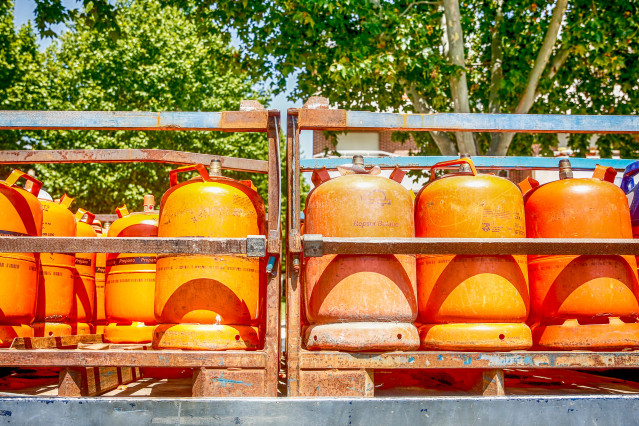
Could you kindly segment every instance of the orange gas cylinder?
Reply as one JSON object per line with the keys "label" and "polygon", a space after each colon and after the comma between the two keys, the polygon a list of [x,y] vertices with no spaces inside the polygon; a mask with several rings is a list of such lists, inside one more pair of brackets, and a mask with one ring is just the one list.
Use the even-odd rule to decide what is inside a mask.
{"label": "orange gas cylinder", "polygon": [[[419,255],[417,264],[418,296],[421,348],[425,350],[478,350],[487,351],[526,349],[532,346],[531,331],[525,323],[529,312],[529,297],[526,256],[521,255],[488,256],[484,255]],[[434,164],[430,172],[431,180],[417,195],[415,207],[416,236],[436,238],[525,238],[525,224],[523,198],[516,185],[505,179],[493,175],[477,174],[473,162],[467,158]],[[460,173],[451,173],[435,179],[435,169],[461,164]]]}
{"label": "orange gas cylinder", "polygon": [[[34,320],[36,309],[37,285],[38,281],[37,258],[34,253],[0,253],[0,347],[10,346],[14,337],[33,337],[33,329],[29,326]],[[42,236],[42,207],[36,197],[42,185],[38,180],[18,170],[14,170],[5,181],[0,181],[0,212],[3,218],[3,223],[0,230],[0,236]],[[16,182],[23,177],[32,183],[30,192],[15,186]]]}
{"label": "orange gas cylinder", "polygon": [[[93,319],[93,314],[95,307],[95,292],[96,288],[95,281],[96,253],[76,253],[75,258],[74,289],[74,306],[72,312],[72,323],[90,323]],[[97,235],[92,226],[95,215],[83,209],[78,209],[76,214],[77,228],[76,235],[79,237],[96,237]]]}
{"label": "orange gas cylinder", "polygon": [[[415,255],[326,255],[305,259],[302,277],[304,306],[308,325],[304,331],[304,344],[308,349],[356,351],[377,350],[413,350],[419,347],[418,331],[414,324],[417,314]],[[362,156],[354,156],[352,166],[339,167],[342,176],[331,179],[326,169],[315,171],[312,179],[315,187],[306,199],[305,218],[305,234],[320,234],[326,237],[414,237],[413,201],[408,190],[400,184],[406,173],[396,168],[390,179],[379,175],[378,166],[366,171]]]}
{"label": "orange gas cylinder", "polygon": [[[96,264],[95,283],[96,287],[95,292],[95,298],[93,318],[93,323],[96,334],[104,334],[104,329],[107,324],[105,312],[105,294],[106,272],[106,253],[96,253]],[[107,237],[107,229],[103,229],[101,223],[94,219],[93,228],[98,237]]]}
{"label": "orange gas cylinder", "polygon": [[[160,324],[155,333],[153,347],[158,348],[195,349],[200,350],[257,349],[263,345],[259,327],[265,318],[263,314],[266,282],[265,264],[263,260],[240,255],[215,256],[207,255],[159,255],[155,301],[155,315]],[[211,167],[211,176],[202,165],[184,167],[170,172],[170,189],[164,194],[161,204],[158,236],[163,237],[196,237],[245,238],[249,235],[265,235],[265,211],[263,201],[250,181],[239,181],[221,176],[220,163],[213,161]],[[195,170],[201,175],[194,179],[178,184],[178,173]]]}
{"label": "orange gas cylinder", "polygon": [[[572,350],[614,350],[639,346],[639,324],[636,317],[639,313],[637,268],[635,256],[570,256],[564,255],[532,256],[528,257],[531,294],[531,315],[529,320],[533,333],[535,345],[540,348]],[[524,195],[528,238],[611,238],[632,239],[632,233],[628,202],[622,190],[613,184],[616,173],[614,169],[597,166],[593,178],[579,179],[573,178],[569,160],[560,160],[560,180],[539,186],[537,182],[530,178],[520,184]]]}
{"label": "orange gas cylinder", "polygon": [[[70,323],[74,300],[74,285],[75,255],[66,253],[41,253],[36,320],[33,326],[36,337],[71,335]],[[74,200],[65,194],[60,200],[54,201],[40,200],[43,210],[43,227],[42,236],[47,237],[72,237],[76,235],[76,222],[74,216],[68,208]]]}
{"label": "orange gas cylinder", "polygon": [[[104,329],[104,340],[111,343],[147,343],[152,341],[156,322],[153,307],[156,273],[156,254],[120,253],[109,253],[107,256],[106,271],[105,302],[105,311],[108,324]],[[158,216],[153,210],[155,202],[153,195],[144,195],[144,213],[129,213],[125,206],[118,208],[116,212],[120,218],[113,223],[109,229],[107,237],[157,237]]]}

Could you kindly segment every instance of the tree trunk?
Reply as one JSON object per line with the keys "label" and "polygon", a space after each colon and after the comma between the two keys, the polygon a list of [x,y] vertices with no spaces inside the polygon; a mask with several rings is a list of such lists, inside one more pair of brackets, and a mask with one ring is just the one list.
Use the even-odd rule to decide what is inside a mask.
{"label": "tree trunk", "polygon": [[[451,64],[461,67],[461,70],[451,77],[450,82],[454,108],[455,113],[470,113],[468,88],[467,83],[465,67],[465,59],[463,35],[461,24],[461,20],[458,0],[444,0],[443,2],[446,20],[446,31],[449,49],[449,57]],[[460,153],[465,153],[476,156],[477,152],[472,132],[456,132],[458,149]]]}
{"label": "tree trunk", "polygon": [[[495,13],[494,25],[491,31],[491,76],[489,92],[489,98],[488,113],[501,113],[501,99],[499,95],[500,86],[503,79],[503,49],[500,31],[503,20],[503,0],[497,0],[497,9]],[[500,133],[490,133],[491,139],[491,146],[499,143]]]}
{"label": "tree trunk", "polygon": [[[557,0],[549,26],[542,45],[539,51],[532,70],[529,75],[526,87],[514,112],[517,114],[523,114],[528,113],[536,98],[538,83],[548,63],[558,36],[561,25],[567,6],[568,0]],[[496,155],[501,156],[506,155],[515,133],[502,133],[495,144],[491,143],[489,155]]]}
{"label": "tree trunk", "polygon": [[[458,151],[453,141],[446,132],[434,131],[429,131],[431,135],[442,155],[453,156],[458,155]],[[422,114],[434,113],[435,112],[428,104],[418,93],[414,86],[410,85],[407,93],[416,112]]]}

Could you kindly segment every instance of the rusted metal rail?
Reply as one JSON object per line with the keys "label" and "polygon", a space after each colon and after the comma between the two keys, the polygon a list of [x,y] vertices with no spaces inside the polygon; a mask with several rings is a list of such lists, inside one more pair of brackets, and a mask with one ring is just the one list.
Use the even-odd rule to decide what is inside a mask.
{"label": "rusted metal rail", "polygon": [[[264,347],[256,351],[166,351],[107,349],[101,350],[69,349],[38,349],[14,348],[0,351],[0,366],[61,367],[59,392],[66,395],[75,394],[88,387],[86,381],[107,379],[115,371],[108,368],[147,366],[196,368],[193,389],[193,396],[276,396],[279,370],[280,269],[278,265],[281,245],[280,199],[279,111],[268,111],[255,101],[242,101],[239,111],[212,112],[93,112],[53,111],[0,111],[0,129],[58,130],[212,131],[265,133],[268,140],[268,161],[228,157],[209,154],[150,149],[0,151],[0,164],[153,162],[168,164],[203,164],[208,166],[213,159],[220,159],[223,169],[268,174],[268,220],[267,235],[242,238],[83,238],[0,236],[0,252],[37,252],[72,253],[93,252],[138,253],[240,254],[257,257],[269,256],[270,270],[267,274],[265,313],[260,327],[264,336]],[[28,348],[49,346],[53,343],[47,338],[30,338]],[[99,374],[87,374],[87,366],[99,368]],[[100,219],[113,220],[113,215],[103,215]],[[82,339],[74,335],[76,346]]]}
{"label": "rusted metal rail", "polygon": [[324,237],[320,235],[308,234],[302,236],[304,257],[320,257],[326,254],[427,254],[492,255],[573,255],[577,254],[588,255],[639,255],[639,240],[617,239],[579,239],[571,240],[555,238],[521,239],[510,238],[496,239],[470,238],[353,238]]}
{"label": "rusted metal rail", "polygon": [[220,160],[223,169],[259,173],[268,173],[268,162],[263,160],[248,159],[198,153],[156,149],[88,149],[86,150],[26,150],[0,151],[0,164],[24,164],[75,163],[113,163],[146,162],[181,165],[200,164],[208,165],[214,160]]}
{"label": "rusted metal rail", "polygon": [[555,368],[603,369],[616,368],[639,368],[639,351],[625,352],[598,352],[578,351],[560,352],[530,351],[500,352],[388,352],[376,353],[372,352],[356,353],[325,351],[314,352],[305,350],[300,350],[300,369],[386,369],[391,368],[408,369],[436,369],[461,368],[484,369],[507,368],[521,368],[532,369]]}
{"label": "rusted metal rail", "polygon": [[191,237],[173,238],[149,237],[134,237],[102,238],[98,239],[89,237],[24,237],[6,236],[0,238],[0,252],[67,253],[135,253],[149,252],[163,254],[244,254],[250,257],[265,257],[267,253],[267,242],[265,236],[259,235],[246,238],[195,238]]}
{"label": "rusted metal rail", "polygon": [[[316,235],[301,235],[300,217],[301,173],[325,168],[332,170],[349,161],[341,158],[326,158],[300,159],[300,130],[417,131],[468,131],[540,133],[551,132],[590,133],[639,133],[639,118],[631,116],[575,116],[487,114],[399,114],[330,110],[328,100],[324,98],[312,98],[300,109],[289,109],[287,128],[287,172],[289,176],[287,214],[287,326],[288,396],[374,396],[374,369],[406,369],[469,368],[482,370],[483,395],[504,395],[504,368],[542,369],[547,368],[577,368],[594,369],[617,368],[639,368],[639,352],[498,352],[494,353],[470,352],[356,352],[309,351],[303,347],[301,339],[303,318],[301,278],[303,258],[333,254],[491,254],[497,255],[524,254],[595,254],[600,255],[639,254],[639,244],[631,240],[509,239],[427,239],[339,238]],[[523,170],[556,169],[558,159],[534,157],[474,157],[473,161],[478,169],[501,170]],[[426,169],[436,163],[458,157],[385,157],[366,159],[367,163],[385,169],[398,167],[408,170]],[[633,160],[571,158],[574,169],[591,170],[598,164],[621,170]]]}

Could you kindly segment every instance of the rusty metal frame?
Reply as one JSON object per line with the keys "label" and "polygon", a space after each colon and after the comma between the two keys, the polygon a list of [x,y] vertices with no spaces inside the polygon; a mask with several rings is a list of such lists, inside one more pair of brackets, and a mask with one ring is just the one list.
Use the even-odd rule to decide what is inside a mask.
{"label": "rusty metal frame", "polygon": [[264,160],[246,159],[208,154],[156,149],[91,149],[87,150],[23,150],[1,151],[0,164],[34,164],[63,163],[111,163],[134,162],[148,162],[180,165],[201,164],[208,165],[214,160],[220,160],[223,169],[259,173],[268,173],[268,162]]}
{"label": "rusty metal frame", "polygon": [[201,368],[262,370],[267,378],[257,394],[264,396],[276,396],[279,370],[280,336],[280,271],[281,237],[280,214],[281,209],[279,137],[280,111],[266,110],[257,101],[242,101],[239,111],[211,112],[102,112],[44,111],[0,111],[0,129],[65,130],[119,130],[176,131],[185,130],[266,133],[268,140],[268,161],[186,152],[150,149],[84,150],[0,151],[0,164],[154,162],[168,164],[203,164],[208,166],[213,159],[220,159],[223,169],[268,174],[268,224],[266,236],[250,236],[246,238],[126,238],[96,239],[76,237],[0,237],[0,252],[138,252],[224,254],[245,254],[258,257],[269,256],[272,269],[268,272],[264,320],[264,348],[256,351],[148,351],[57,349],[16,349],[0,350],[0,366],[79,367],[91,366],[172,367],[197,367]]}
{"label": "rusty metal frame", "polygon": [[[352,372],[371,372],[375,369],[454,368],[484,369],[487,385],[484,395],[490,393],[496,382],[503,381],[503,368],[578,368],[582,369],[639,368],[639,351],[623,352],[592,352],[584,351],[562,352],[428,352],[422,351],[377,353],[365,352],[310,351],[302,348],[301,329],[303,320],[300,272],[303,256],[320,256],[324,254],[400,253],[411,254],[429,253],[438,254],[639,254],[639,241],[619,240],[563,240],[547,239],[525,240],[467,239],[426,239],[340,238],[311,235],[301,236],[300,217],[301,172],[323,168],[334,169],[345,160],[325,159],[300,160],[300,130],[403,130],[418,131],[441,130],[447,131],[474,130],[498,132],[504,131],[538,133],[550,132],[605,133],[639,133],[639,117],[623,117],[485,114],[446,114],[422,115],[361,112],[328,109],[328,99],[315,97],[308,100],[302,109],[288,109],[287,134],[287,172],[288,176],[286,286],[287,296],[286,337],[286,355],[288,362],[288,396],[306,396],[301,380],[303,373],[325,372],[337,378],[337,372],[344,372],[349,381],[360,377]],[[476,163],[482,169],[543,169],[556,168],[556,159],[493,157],[476,157]],[[423,169],[436,163],[458,157],[394,157],[390,158],[371,158],[370,163],[385,168]],[[631,160],[575,159],[577,170],[593,169],[596,162],[622,170]],[[340,392],[328,385],[326,396],[341,396]],[[372,396],[373,392],[365,389],[355,395]],[[495,392],[503,395],[503,386]]]}

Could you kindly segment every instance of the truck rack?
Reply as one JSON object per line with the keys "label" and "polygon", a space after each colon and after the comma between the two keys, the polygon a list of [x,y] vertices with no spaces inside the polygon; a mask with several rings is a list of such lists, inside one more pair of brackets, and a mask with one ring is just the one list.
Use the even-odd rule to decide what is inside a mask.
{"label": "truck rack", "polygon": [[[329,109],[328,98],[313,97],[300,109],[289,109],[287,123],[287,174],[289,178],[287,213],[287,279],[286,354],[288,365],[288,396],[371,397],[375,395],[374,371],[384,369],[449,369],[480,370],[482,374],[477,390],[483,395],[504,395],[504,369],[583,369],[639,368],[639,351],[609,352],[565,351],[460,352],[419,351],[371,352],[310,351],[304,348],[301,341],[303,319],[300,273],[302,258],[328,254],[616,254],[639,255],[639,240],[551,239],[408,238],[402,239],[324,237],[320,235],[301,235],[300,218],[301,173],[322,169],[333,170],[348,161],[338,158],[300,160],[299,134],[303,130],[326,131],[360,130],[365,131],[465,131],[542,133],[547,132],[582,133],[639,133],[639,118],[628,116],[522,115],[498,114],[397,114]],[[476,168],[486,170],[530,170],[557,169],[557,159],[540,157],[478,157],[472,158]],[[459,158],[450,156],[366,158],[367,165],[375,165],[383,169],[425,169],[439,162]],[[574,170],[593,170],[597,164],[622,170],[634,160],[570,158]]]}
{"label": "truck rack", "polygon": [[48,111],[0,111],[0,129],[71,130],[217,131],[232,132],[258,132],[267,133],[269,161],[220,156],[208,154],[149,149],[0,151],[0,164],[150,162],[181,165],[196,164],[208,165],[214,159],[220,160],[223,169],[268,174],[268,235],[243,238],[149,238],[9,237],[0,237],[0,251],[4,252],[121,253],[149,252],[162,253],[235,254],[272,258],[268,279],[263,323],[265,339],[263,349],[254,351],[199,351],[155,350],[139,345],[94,345],[101,342],[101,335],[15,339],[12,349],[0,349],[0,367],[45,368],[60,368],[58,396],[83,396],[100,394],[119,385],[139,378],[139,367],[194,368],[192,396],[276,396],[279,370],[280,252],[280,210],[279,111],[268,111],[255,101],[241,101],[240,111],[210,112],[98,112]]}

